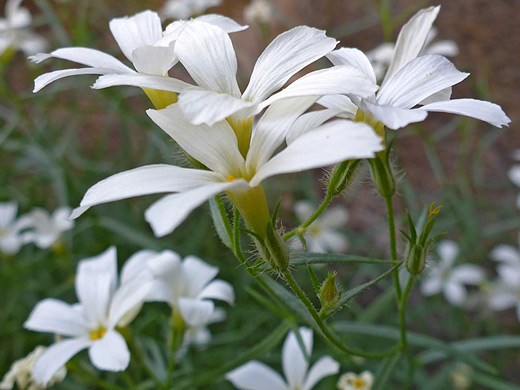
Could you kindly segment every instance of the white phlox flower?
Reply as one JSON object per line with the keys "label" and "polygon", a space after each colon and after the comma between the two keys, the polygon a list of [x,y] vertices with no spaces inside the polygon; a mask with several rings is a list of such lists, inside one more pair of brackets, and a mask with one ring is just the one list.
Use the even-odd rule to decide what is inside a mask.
{"label": "white phlox flower", "polygon": [[169,193],[146,210],[145,217],[150,224],[156,236],[163,236],[171,232],[197,207],[216,194],[225,192],[239,209],[246,220],[257,233],[262,235],[270,218],[264,193],[260,183],[271,176],[327,166],[353,158],[372,158],[377,151],[382,150],[381,140],[369,125],[343,120],[334,121],[298,138],[278,153],[274,154],[283,143],[289,129],[300,114],[313,104],[317,97],[309,97],[286,99],[270,106],[259,120],[245,159],[239,149],[236,134],[227,121],[218,122],[213,126],[203,125],[193,126],[181,111],[177,103],[162,110],[148,110],[149,116],[193,158],[203,164],[208,170],[184,168],[162,164],[145,166],[114,175],[96,184],[88,190],[72,217],[77,217],[91,207],[100,204],[132,197],[156,193]]}
{"label": "white phlox flower", "polygon": [[305,356],[311,356],[312,352],[313,337],[312,330],[301,327],[299,332],[305,348],[306,353],[303,352],[296,336],[291,330],[284,343],[282,353],[282,365],[285,379],[274,370],[268,366],[258,361],[252,361],[245,364],[226,374],[226,379],[230,381],[237,389],[246,390],[311,390],[321,379],[339,372],[339,363],[334,360],[329,356],[321,357],[309,370],[309,363]]}
{"label": "white phlox flower", "polygon": [[29,230],[23,233],[23,238],[25,243],[33,243],[40,248],[44,249],[48,248],[59,240],[64,232],[73,228],[75,223],[73,220],[68,220],[72,209],[69,207],[60,207],[51,214],[46,209],[37,208],[33,209],[27,216],[31,221]]}
{"label": "white phlox flower", "polygon": [[466,303],[468,295],[465,285],[472,285],[477,286],[485,280],[485,272],[481,267],[471,264],[454,265],[459,253],[458,245],[454,241],[448,240],[443,240],[438,245],[437,250],[439,261],[428,270],[421,286],[421,292],[426,296],[430,296],[442,292],[450,304],[457,306],[461,306]]}
{"label": "white phlox flower", "polygon": [[[377,79],[381,80],[392,62],[395,50],[395,43],[386,42],[378,46],[374,49],[366,53],[367,57],[370,61],[374,69]],[[459,54],[459,50],[458,46],[454,41],[448,40],[434,41],[439,31],[434,27],[432,27],[428,35],[423,48],[418,56],[429,54],[436,54],[448,57],[453,57]]]}
{"label": "white phlox flower", "polygon": [[[344,252],[348,246],[348,239],[342,234],[338,230],[346,224],[348,217],[348,212],[345,207],[338,205],[327,209],[324,213],[307,228],[304,236],[307,246],[307,251],[318,253],[324,253],[328,252],[339,253]],[[300,222],[305,222],[314,213],[315,208],[311,202],[305,201],[300,201],[295,204],[295,212]]]}
{"label": "white phlox flower", "polygon": [[[498,278],[493,285],[488,298],[488,303],[491,308],[498,311],[516,307],[517,316],[520,322],[520,250],[509,245],[501,244],[493,249],[490,255],[493,260],[498,262],[496,269],[498,274]],[[519,235],[519,243],[520,241],[520,233]]]}
{"label": "white phlox flower", "polygon": [[[346,114],[371,123],[382,123],[387,127],[395,130],[412,123],[423,121],[430,112],[442,112],[462,115],[485,121],[496,127],[507,126],[510,120],[498,105],[489,102],[472,99],[450,99],[452,86],[464,80],[469,74],[458,71],[452,63],[443,56],[436,54],[421,55],[433,23],[440,9],[439,5],[421,10],[406,23],[399,33],[391,63],[378,92],[370,97],[363,99],[356,97],[328,97],[319,103],[328,108],[342,107]],[[375,83],[376,79],[375,71],[366,55],[358,49],[350,48],[341,48],[327,55],[334,65],[351,65],[356,67]]]}
{"label": "white phlox flower", "polygon": [[47,349],[35,363],[33,374],[36,382],[45,385],[65,363],[80,351],[87,348],[91,362],[99,370],[122,371],[129,365],[130,353],[123,337],[115,327],[126,325],[130,320],[124,317],[130,312],[136,314],[134,309],[142,304],[150,288],[147,278],[135,278],[132,283],[123,283],[118,287],[116,250],[113,246],[98,256],[79,262],[75,283],[75,289],[80,303],[71,305],[56,299],[46,299],[37,304],[23,326],[28,329],[41,332],[49,332],[64,337]]}
{"label": "white phlox flower", "polygon": [[[167,34],[169,38],[164,37],[160,18],[157,13],[147,10],[130,17],[112,19],[109,24],[112,34],[124,55],[133,64],[135,71],[114,57],[98,50],[80,47],[71,47],[58,49],[48,54],[41,53],[31,57],[32,61],[39,63],[52,57],[71,61],[87,66],[83,68],[59,70],[44,74],[36,78],[34,92],[37,92],[49,84],[65,77],[88,74],[102,75],[92,87],[97,89],[120,85],[131,85],[143,88],[153,102],[162,107],[175,102],[175,98],[166,99],[163,95],[164,102],[157,102],[157,98],[152,91],[164,91],[179,92],[191,85],[176,79],[168,77],[168,72],[178,61],[175,51],[175,40],[181,33],[176,23],[173,27],[177,34]],[[201,22],[214,24],[228,32],[240,31],[248,27],[239,25],[231,19],[218,15],[207,15],[199,18]]]}
{"label": "white phlox flower", "polygon": [[[4,376],[0,385],[0,390],[12,390],[16,384],[17,388],[21,390],[42,390],[48,387],[35,383],[33,376],[33,371],[34,365],[38,358],[45,352],[46,348],[42,346],[38,346],[24,358],[16,361],[12,364],[8,372]],[[53,376],[47,385],[51,386],[64,380],[67,372],[65,367],[63,365]]]}
{"label": "white phlox flower", "polygon": [[[515,164],[510,168],[508,172],[508,176],[512,183],[518,187],[520,187],[520,164]],[[517,150],[513,153],[513,157],[516,161],[520,161],[520,149],[518,150]],[[516,207],[520,209],[520,194],[518,194],[516,200]]]}
{"label": "white phlox flower", "polygon": [[269,23],[273,17],[274,13],[274,9],[271,3],[267,0],[254,0],[244,8],[244,16],[245,20],[249,23]]}
{"label": "white phlox flower", "polygon": [[5,17],[0,19],[0,55],[10,48],[15,50],[19,49],[29,56],[37,53],[45,49],[46,45],[45,39],[29,30],[32,21],[32,17],[30,12],[27,8],[21,7],[22,0],[7,0],[5,3]]}
{"label": "white phlox flower", "polygon": [[374,375],[369,371],[364,371],[358,375],[353,372],[349,372],[342,374],[337,384],[338,390],[371,390],[374,380]]}
{"label": "white phlox flower", "polygon": [[15,202],[5,202],[0,204],[0,252],[9,255],[17,254],[24,242],[22,230],[28,227],[31,223],[31,219],[26,216],[16,218],[18,207]]}
{"label": "white phlox flower", "polygon": [[166,19],[187,19],[199,15],[203,13],[209,8],[218,6],[222,4],[222,0],[167,0],[163,7],[159,12],[162,17]]}
{"label": "white phlox flower", "polygon": [[151,280],[151,286],[144,301],[168,302],[173,308],[179,312],[188,327],[194,328],[192,334],[194,342],[199,335],[202,341],[202,334],[196,335],[198,330],[212,322],[218,321],[222,314],[215,314],[215,307],[212,299],[222,300],[230,304],[234,304],[234,294],[232,286],[223,280],[213,280],[218,272],[218,268],[210,265],[195,256],[189,256],[182,260],[178,254],[168,249],[159,253],[151,251],[139,251],[125,262],[125,269],[121,275],[122,285],[133,282],[137,278]]}

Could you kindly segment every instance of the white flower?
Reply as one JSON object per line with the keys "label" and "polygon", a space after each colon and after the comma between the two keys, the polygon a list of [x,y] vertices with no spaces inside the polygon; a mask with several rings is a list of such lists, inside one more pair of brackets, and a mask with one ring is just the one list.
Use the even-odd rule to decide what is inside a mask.
{"label": "white flower", "polygon": [[24,216],[17,220],[16,217],[18,207],[15,202],[7,202],[3,203],[0,203],[0,252],[9,255],[17,254],[24,242],[23,233],[22,235],[21,230],[29,226],[31,222],[31,219]]}
{"label": "white flower", "polygon": [[[395,50],[395,44],[387,42],[380,45],[374,49],[366,53],[366,54],[372,65],[375,73],[378,80],[382,79],[384,75],[391,63]],[[450,40],[434,41],[435,38],[438,34],[438,30],[434,27],[432,27],[428,35],[423,48],[420,53],[419,56],[427,54],[436,54],[448,57],[454,57],[459,53],[459,49],[456,43]]]}
{"label": "white flower", "polygon": [[32,17],[29,10],[21,7],[22,0],[7,0],[5,4],[5,18],[0,18],[0,55],[10,48],[22,50],[26,55],[32,55],[45,49],[46,41],[40,36],[28,30],[32,22]]}
{"label": "white flower", "polygon": [[[147,89],[179,92],[190,85],[179,80],[168,77],[168,72],[178,61],[174,47],[175,38],[182,32],[175,28],[177,34],[167,39],[163,39],[163,32],[160,19],[157,13],[147,10],[130,17],[112,19],[109,24],[111,32],[124,55],[131,61],[137,71],[130,68],[114,57],[98,50],[80,47],[71,47],[58,49],[49,54],[40,53],[30,58],[37,63],[53,57],[78,63],[87,66],[86,68],[58,70],[39,76],[35,81],[34,93],[51,83],[65,77],[88,74],[102,75],[92,87],[98,89],[118,85],[135,85]],[[213,23],[231,32],[243,30],[245,27],[239,25],[230,19],[219,15],[208,15],[197,19],[207,23]]]}
{"label": "white flower", "polygon": [[234,299],[233,287],[228,283],[221,280],[213,280],[218,272],[218,268],[210,265],[195,256],[188,256],[182,262],[178,253],[168,250],[159,253],[151,251],[141,251],[132,256],[125,264],[125,270],[121,273],[122,284],[131,283],[136,278],[145,278],[152,281],[152,285],[145,299],[147,301],[157,301],[169,303],[174,309],[179,311],[186,324],[190,327],[199,328],[210,323],[210,319],[217,320],[213,316],[216,307],[210,299],[218,299],[233,305]]}
{"label": "white flower", "polygon": [[60,207],[53,212],[52,215],[44,209],[38,208],[32,210],[27,216],[31,221],[30,229],[23,234],[24,242],[27,243],[33,243],[40,248],[48,248],[60,239],[62,233],[73,228],[74,224],[74,221],[68,219],[72,210],[68,207]]}
{"label": "white flower", "polygon": [[[73,213],[74,219],[93,206],[122,199],[154,193],[169,193],[146,210],[145,217],[157,236],[163,236],[171,232],[197,207],[213,196],[225,191],[257,233],[261,235],[268,221],[248,219],[247,211],[258,213],[265,211],[269,220],[265,196],[260,186],[262,181],[272,176],[326,166],[352,158],[369,158],[382,149],[381,142],[369,125],[342,120],[329,123],[316,130],[296,139],[280,152],[272,156],[283,143],[288,130],[296,118],[316,101],[316,97],[286,99],[270,107],[259,120],[245,159],[240,153],[235,133],[230,125],[225,121],[218,122],[212,127],[205,125],[194,126],[184,116],[176,103],[162,110],[148,110],[149,116],[191,156],[210,170],[191,169],[162,164],[146,166],[114,175],[98,183],[89,189],[77,209]],[[253,204],[249,195],[257,197]]]}
{"label": "white flower", "polygon": [[[512,183],[518,187],[520,187],[520,164],[515,164],[510,168],[508,172],[508,176]],[[520,161],[520,149],[514,152],[513,157],[516,161]],[[520,208],[520,194],[519,194],[516,199],[516,204],[517,208]]]}
{"label": "white flower", "polygon": [[249,23],[269,23],[274,15],[274,10],[272,4],[267,0],[254,0],[244,8],[244,16],[245,20]]}
{"label": "white flower", "polygon": [[[491,258],[499,263],[497,266],[498,279],[493,285],[488,298],[488,303],[491,308],[495,310],[504,310],[509,308],[516,307],[517,315],[520,322],[520,251],[512,246],[502,244],[493,249],[491,253]],[[520,233],[519,240],[520,242]]]}
{"label": "white flower", "polygon": [[[16,383],[17,388],[23,390],[41,390],[47,387],[38,384],[34,382],[33,373],[34,364],[41,355],[45,352],[46,348],[42,346],[38,346],[31,353],[24,358],[13,363],[0,384],[0,390],[12,390]],[[67,372],[65,367],[63,365],[52,377],[47,386],[51,386],[62,381],[65,377]]]}
{"label": "white flower", "polygon": [[312,352],[313,337],[312,330],[301,327],[299,331],[305,347],[306,355],[302,350],[295,334],[291,331],[285,341],[283,346],[282,355],[282,363],[285,380],[274,370],[261,362],[255,361],[249,362],[226,374],[226,378],[238,389],[249,390],[311,390],[322,378],[339,373],[339,364],[329,356],[322,357],[309,369],[309,363],[305,356],[310,356]]}
{"label": "white flower", "polygon": [[[376,94],[367,99],[336,97],[327,97],[319,103],[328,108],[343,107],[343,111],[350,116],[355,116],[358,108],[367,116],[366,120],[371,121],[375,120],[382,123],[388,128],[396,130],[411,123],[423,121],[430,112],[444,112],[467,116],[487,122],[497,127],[501,127],[508,124],[510,120],[498,105],[489,102],[472,99],[450,99],[452,86],[464,80],[469,74],[458,71],[450,61],[439,55],[420,55],[440,7],[431,7],[420,11],[401,29],[396,43],[394,55],[381,87]],[[341,48],[327,55],[334,65],[351,65],[356,67],[374,82],[376,82],[375,72],[367,56],[358,49],[350,48]],[[420,108],[412,108],[420,104]]]}
{"label": "white flower", "polygon": [[477,285],[484,281],[485,273],[481,267],[471,264],[463,264],[455,266],[454,264],[459,254],[459,250],[458,246],[455,242],[448,240],[444,240],[439,243],[437,249],[439,260],[429,271],[424,280],[421,286],[422,293],[426,296],[430,296],[438,293],[442,291],[450,304],[460,306],[466,303],[467,297],[467,293],[465,285]]}
{"label": "white flower", "polygon": [[79,300],[79,304],[71,305],[56,299],[46,299],[37,304],[24,325],[28,329],[36,331],[53,333],[65,337],[48,348],[35,363],[33,374],[36,382],[45,385],[66,362],[81,350],[88,348],[90,360],[94,366],[102,370],[123,371],[129,364],[130,354],[124,338],[116,329],[125,315],[141,304],[148,293],[150,286],[146,278],[136,278],[133,283],[124,283],[118,288],[116,249],[113,246],[99,256],[81,261],[78,266],[75,284],[76,293]]}
{"label": "white flower", "polygon": [[374,379],[373,374],[369,371],[365,371],[358,375],[353,372],[348,372],[342,375],[341,376],[337,384],[338,390],[371,390]]}
{"label": "white flower", "polygon": [[[333,206],[325,211],[323,214],[308,227],[304,236],[307,244],[307,249],[311,252],[323,253],[327,252],[340,253],[345,251],[348,246],[348,239],[336,230],[346,224],[348,217],[348,211],[342,206]],[[305,201],[300,201],[295,204],[295,212],[300,222],[305,222],[314,213],[315,208],[311,202]]]}
{"label": "white flower", "polygon": [[168,0],[163,7],[159,13],[163,18],[168,19],[187,19],[199,15],[203,13],[209,8],[218,6],[222,4],[222,0]]}

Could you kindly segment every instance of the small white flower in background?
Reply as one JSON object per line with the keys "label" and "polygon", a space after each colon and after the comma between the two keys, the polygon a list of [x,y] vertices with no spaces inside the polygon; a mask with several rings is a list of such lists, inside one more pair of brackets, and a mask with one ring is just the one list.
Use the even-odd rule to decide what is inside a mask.
{"label": "small white flower in background", "polygon": [[374,379],[373,374],[369,371],[365,371],[358,375],[353,372],[349,372],[342,374],[337,384],[338,390],[371,390]]}
{"label": "small white flower in background", "polygon": [[128,283],[123,283],[118,287],[116,250],[113,246],[100,255],[81,261],[78,266],[75,283],[75,288],[79,303],[72,305],[56,299],[46,299],[37,304],[24,325],[27,329],[42,332],[49,332],[64,337],[47,349],[39,358],[35,364],[33,372],[35,382],[46,385],[63,365],[81,350],[88,348],[91,362],[99,370],[122,371],[129,365],[130,353],[123,337],[115,327],[126,325],[132,318],[128,319],[128,313],[137,314],[135,308],[140,306],[147,295],[150,288],[149,279],[137,277]]}
{"label": "small white flower in background", "polygon": [[28,30],[32,22],[32,17],[28,9],[21,7],[22,0],[7,0],[5,4],[5,17],[0,19],[0,55],[10,48],[15,50],[19,49],[29,56],[37,53],[45,49],[46,45],[46,41],[40,36]]}
{"label": "small white flower in background", "polygon": [[271,3],[267,0],[254,0],[244,8],[244,16],[245,20],[249,23],[256,23],[265,24],[270,22],[273,17],[274,13],[274,9]]}
{"label": "small white flower in background", "polygon": [[[372,64],[375,73],[378,80],[381,80],[391,63],[395,50],[395,44],[391,43],[383,43],[374,49],[366,53],[368,58]],[[430,54],[436,54],[448,57],[454,57],[459,53],[459,49],[456,43],[450,40],[434,41],[434,40],[438,34],[438,30],[434,27],[432,27],[429,33],[423,48],[419,56]]]}
{"label": "small white flower in background", "polygon": [[31,221],[30,229],[23,234],[24,242],[27,243],[33,243],[40,248],[44,249],[48,248],[60,240],[62,233],[73,228],[75,222],[68,219],[71,213],[71,207],[60,207],[51,214],[46,209],[37,208],[33,209],[27,216]]}
{"label": "small white flower in background", "polygon": [[[509,245],[502,244],[493,249],[490,255],[493,260],[498,262],[497,268],[498,278],[493,284],[488,299],[488,303],[491,308],[498,311],[516,307],[517,315],[520,322],[520,250]],[[519,243],[520,241],[520,233],[519,235]]]}
{"label": "small white flower in background", "polygon": [[[215,307],[211,299],[216,299],[224,301],[230,304],[234,304],[234,294],[232,286],[227,282],[220,280],[213,280],[218,272],[218,268],[210,265],[195,256],[188,256],[182,261],[178,253],[168,250],[159,253],[151,251],[141,251],[134,255],[126,262],[124,271],[121,276],[123,285],[128,282],[132,282],[137,277],[143,277],[152,280],[152,285],[145,300],[166,302],[170,304],[174,310],[178,310],[187,325],[191,327],[200,329],[214,320],[218,320],[219,315],[213,318]],[[191,336],[197,335],[195,330]]]}
{"label": "small white flower in background", "polygon": [[[508,172],[508,176],[512,183],[518,187],[520,187],[520,164],[515,164],[510,168]],[[513,152],[513,159],[517,161],[520,161],[520,149]],[[516,204],[517,208],[520,208],[520,194],[519,194],[516,199]]]}
{"label": "small white flower in background", "polygon": [[9,255],[17,254],[24,242],[24,239],[21,231],[29,226],[32,220],[24,215],[17,220],[16,217],[18,207],[15,202],[7,202],[3,203],[0,203],[0,252]]}
{"label": "small white flower in background", "polygon": [[295,334],[291,331],[288,335],[284,343],[282,353],[282,365],[285,379],[274,370],[268,366],[258,361],[252,361],[245,364],[226,374],[226,379],[230,381],[237,389],[246,390],[311,390],[321,379],[339,372],[339,363],[334,360],[329,356],[321,357],[309,370],[309,364],[305,356],[311,356],[312,351],[313,337],[312,330],[301,327],[299,332],[306,350],[306,355],[302,350]]}
{"label": "small white flower in background", "polygon": [[[487,122],[496,127],[508,126],[510,120],[498,105],[489,102],[472,99],[451,99],[451,87],[463,81],[469,74],[458,71],[448,59],[438,54],[421,55],[433,23],[441,7],[430,7],[420,11],[409,20],[400,31],[389,68],[377,93],[368,98],[337,96],[327,96],[318,102],[330,110],[342,109],[344,115],[355,117],[359,109],[366,116],[366,120],[380,122],[390,129],[396,130],[412,123],[423,121],[430,112],[443,112],[467,116]],[[339,48],[326,56],[336,66],[350,65],[356,67],[375,83],[376,75],[370,61],[364,53],[354,48]]]}
{"label": "small white flower in background", "polygon": [[466,390],[470,389],[472,382],[472,376],[474,371],[471,367],[466,364],[462,363],[457,363],[454,367],[453,371],[451,373],[451,380],[453,384],[455,390]]}
{"label": "small white flower in background", "polygon": [[226,314],[224,310],[217,307],[210,316],[205,323],[198,326],[192,327],[188,327],[185,332],[183,337],[182,344],[176,354],[176,358],[179,359],[183,357],[186,353],[191,345],[192,345],[201,349],[205,347],[211,340],[212,336],[208,328],[208,326],[214,323],[221,322],[226,319]]}
{"label": "small white flower in background", "polygon": [[[19,390],[41,390],[46,388],[47,386],[43,386],[34,382],[33,373],[33,367],[39,357],[45,352],[46,348],[42,346],[37,346],[34,351],[33,351],[24,358],[16,361],[12,364],[9,370],[4,376],[0,385],[0,390],[12,390],[15,384]],[[56,371],[47,385],[51,386],[64,380],[67,372],[65,367],[63,366]]]}
{"label": "small white flower in background", "polygon": [[442,292],[450,304],[460,306],[465,305],[467,298],[467,291],[465,285],[472,285],[477,286],[485,280],[485,272],[481,267],[471,264],[454,265],[459,253],[459,247],[455,242],[448,240],[444,240],[439,243],[437,249],[439,260],[428,270],[421,286],[422,293],[426,296],[430,296]]}
{"label": "small white flower in background", "polygon": [[162,17],[166,19],[188,19],[194,16],[198,16],[205,12],[209,8],[219,6],[222,4],[222,0],[168,0],[163,7],[159,12]]}
{"label": "small white flower in background", "polygon": [[[304,236],[307,246],[307,251],[312,252],[323,253],[327,252],[340,253],[345,251],[348,247],[348,240],[344,235],[337,231],[346,224],[348,217],[348,212],[346,208],[338,205],[327,209],[323,214],[308,227]],[[295,204],[295,212],[300,222],[305,222],[314,213],[315,208],[311,202],[305,201],[300,201]],[[299,243],[299,239],[295,243]]]}

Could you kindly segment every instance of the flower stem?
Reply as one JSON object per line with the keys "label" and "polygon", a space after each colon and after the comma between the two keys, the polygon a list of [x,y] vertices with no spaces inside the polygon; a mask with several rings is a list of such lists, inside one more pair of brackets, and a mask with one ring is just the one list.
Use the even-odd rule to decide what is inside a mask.
{"label": "flower stem", "polygon": [[[385,198],[387,210],[388,226],[390,238],[390,242],[391,256],[393,262],[396,263],[398,262],[397,257],[396,236],[395,231],[395,222],[394,217],[393,200],[391,195]],[[400,284],[399,279],[398,269],[396,269],[393,274],[393,278],[395,287],[397,300],[400,301],[402,293]]]}
{"label": "flower stem", "polygon": [[309,219],[299,226],[294,229],[283,236],[283,241],[286,241],[297,234],[302,234],[306,229],[308,227],[323,213],[328,206],[332,200],[333,196],[330,192],[328,192],[318,208]]}

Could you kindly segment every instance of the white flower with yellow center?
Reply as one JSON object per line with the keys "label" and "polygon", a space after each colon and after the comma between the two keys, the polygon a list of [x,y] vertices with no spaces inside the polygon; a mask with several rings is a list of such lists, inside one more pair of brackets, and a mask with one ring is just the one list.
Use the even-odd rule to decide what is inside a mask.
{"label": "white flower with yellow center", "polygon": [[209,8],[218,6],[222,4],[222,0],[168,0],[164,5],[160,12],[159,12],[162,17],[166,19],[187,19],[199,15],[203,13]]}
{"label": "white flower with yellow center", "polygon": [[321,357],[309,370],[309,363],[305,357],[311,355],[312,351],[313,337],[312,330],[305,328],[299,328],[299,332],[305,349],[305,354],[303,351],[294,332],[290,332],[284,343],[282,353],[282,365],[285,379],[274,370],[268,366],[258,361],[252,361],[245,364],[226,374],[226,379],[230,381],[236,389],[247,390],[311,390],[321,379],[339,372],[339,363],[334,360],[329,356]]}
{"label": "white flower with yellow center", "polygon": [[40,248],[48,248],[55,243],[61,238],[63,232],[72,229],[74,225],[74,221],[68,219],[71,211],[70,207],[60,207],[51,214],[46,209],[37,208],[33,209],[27,216],[30,220],[30,227],[28,231],[24,232],[23,237],[25,243],[33,243]]}
{"label": "white flower with yellow center", "polygon": [[[464,80],[469,74],[458,71],[450,61],[441,55],[426,55],[420,56],[440,7],[432,7],[419,11],[400,31],[391,63],[380,88],[377,93],[367,99],[360,99],[356,97],[327,97],[319,103],[330,109],[341,109],[347,115],[353,117],[357,114],[359,119],[369,122],[382,123],[387,127],[395,130],[412,123],[423,121],[430,112],[442,112],[463,115],[487,122],[498,128],[509,124],[510,120],[498,105],[489,102],[472,99],[450,99],[452,86]],[[327,56],[334,65],[348,65],[355,66],[374,82],[376,82],[375,72],[367,56],[358,49],[350,48],[340,48]],[[363,111],[363,119],[358,111]]]}
{"label": "white flower with yellow center", "polygon": [[115,328],[126,325],[129,321],[127,314],[131,312],[135,315],[135,308],[140,306],[148,293],[150,286],[147,278],[136,278],[130,283],[123,283],[118,287],[116,251],[113,246],[99,256],[79,262],[75,283],[75,289],[80,303],[71,305],[56,299],[46,299],[37,304],[24,324],[25,328],[36,331],[53,333],[65,337],[50,346],[40,357],[35,364],[33,373],[35,382],[46,385],[61,367],[81,350],[88,348],[91,362],[97,369],[112,371],[122,371],[129,365],[130,353],[123,337]]}
{"label": "white flower with yellow center", "polygon": [[22,0],[7,0],[5,3],[5,17],[0,19],[0,55],[10,48],[14,50],[20,49],[27,55],[33,55],[45,49],[46,45],[46,41],[40,36],[32,32],[28,29],[32,22],[32,16],[28,9],[21,7]]}
{"label": "white flower with yellow center", "polygon": [[337,384],[338,390],[371,390],[374,380],[373,374],[369,371],[365,371],[358,375],[353,372],[348,372],[342,375],[341,376]]}

